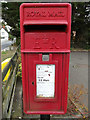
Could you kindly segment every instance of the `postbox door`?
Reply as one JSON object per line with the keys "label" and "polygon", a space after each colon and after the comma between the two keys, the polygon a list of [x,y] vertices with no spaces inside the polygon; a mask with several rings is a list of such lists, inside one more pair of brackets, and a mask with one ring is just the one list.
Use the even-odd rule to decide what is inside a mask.
{"label": "postbox door", "polygon": [[[50,55],[51,55],[52,58],[49,59],[49,61],[41,61],[43,60],[39,57],[41,56],[42,58],[42,54],[28,54],[28,63],[31,63],[27,65],[29,66],[28,67],[29,75],[28,77],[29,81],[29,100],[30,100],[29,102],[30,106],[29,106],[30,111],[39,111],[37,110],[42,111],[47,110],[47,108],[48,106],[48,110],[52,111],[59,110],[60,110],[61,104],[61,86],[62,82],[61,84],[62,74],[62,55],[58,54],[56,54],[56,56],[51,54],[48,56],[50,57]],[[46,89],[49,89],[47,90],[43,89],[44,85],[48,85],[46,87]],[[39,68],[44,69],[39,72],[37,69]],[[51,74],[51,78],[49,79],[49,76],[48,78],[47,74]],[[38,84],[39,79],[38,77],[42,78],[42,83],[41,80]],[[53,79],[51,81],[52,86],[48,86],[50,85],[50,79]],[[40,96],[38,96],[42,93],[44,95]],[[49,72],[47,72],[47,68],[49,65],[48,71]],[[39,85],[42,85],[41,88],[36,88],[41,86]],[[48,95],[45,93],[43,92],[48,92]],[[47,73],[46,74],[44,71],[45,69]],[[43,80],[46,78],[47,81]],[[49,97],[49,95],[50,95],[52,96]],[[39,73],[42,72],[41,74]],[[55,83],[52,83],[53,82]]]}

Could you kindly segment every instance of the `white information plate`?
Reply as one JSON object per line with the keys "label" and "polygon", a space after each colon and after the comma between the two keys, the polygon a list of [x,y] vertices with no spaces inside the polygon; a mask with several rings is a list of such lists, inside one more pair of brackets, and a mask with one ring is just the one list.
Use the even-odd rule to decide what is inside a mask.
{"label": "white information plate", "polygon": [[53,64],[44,64],[46,65],[42,64],[44,65],[40,64],[37,64],[36,67],[36,86],[37,84],[36,93],[37,97],[54,97],[55,95],[54,96],[55,92],[55,65]]}

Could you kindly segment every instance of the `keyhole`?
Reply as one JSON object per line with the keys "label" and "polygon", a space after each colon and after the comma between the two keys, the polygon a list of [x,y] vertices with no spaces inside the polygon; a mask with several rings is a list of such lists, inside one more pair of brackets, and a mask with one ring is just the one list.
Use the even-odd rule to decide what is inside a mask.
{"label": "keyhole", "polygon": [[34,82],[32,82],[32,85],[34,85]]}

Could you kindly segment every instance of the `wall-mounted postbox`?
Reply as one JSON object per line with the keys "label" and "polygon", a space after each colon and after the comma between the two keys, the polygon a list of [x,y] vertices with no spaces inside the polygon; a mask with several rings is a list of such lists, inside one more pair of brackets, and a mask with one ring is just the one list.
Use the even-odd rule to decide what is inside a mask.
{"label": "wall-mounted postbox", "polygon": [[21,5],[20,10],[20,18],[21,38],[21,46],[22,66],[22,73],[23,93],[23,108],[25,113],[28,114],[65,114],[67,110],[67,103],[68,83],[69,62],[70,46],[70,41],[71,21],[71,5],[67,3],[25,3]]}

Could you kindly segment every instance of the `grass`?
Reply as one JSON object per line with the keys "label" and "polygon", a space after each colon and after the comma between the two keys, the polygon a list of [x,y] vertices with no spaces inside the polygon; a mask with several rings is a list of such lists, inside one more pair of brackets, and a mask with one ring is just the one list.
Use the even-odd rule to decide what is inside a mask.
{"label": "grass", "polygon": [[2,51],[2,54],[6,54],[6,52],[4,51]]}
{"label": "grass", "polygon": [[90,51],[90,47],[86,48],[77,48],[71,47],[70,50],[73,51]]}
{"label": "grass", "polygon": [[14,54],[16,50],[16,48],[15,46],[13,50],[9,50],[3,51],[1,53],[1,62],[8,58],[11,58]]}

